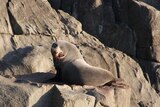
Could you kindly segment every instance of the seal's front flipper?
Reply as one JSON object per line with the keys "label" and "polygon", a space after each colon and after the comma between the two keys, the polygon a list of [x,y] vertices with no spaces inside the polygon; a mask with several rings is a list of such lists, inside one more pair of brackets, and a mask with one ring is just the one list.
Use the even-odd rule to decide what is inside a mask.
{"label": "seal's front flipper", "polygon": [[119,78],[118,78],[104,85],[107,85],[120,88],[128,89],[129,87],[129,86],[123,79]]}
{"label": "seal's front flipper", "polygon": [[39,88],[43,86],[43,84],[42,83],[32,82],[28,80],[24,80],[20,79],[18,81],[18,79],[14,81],[17,83],[27,83],[31,85],[36,86]]}

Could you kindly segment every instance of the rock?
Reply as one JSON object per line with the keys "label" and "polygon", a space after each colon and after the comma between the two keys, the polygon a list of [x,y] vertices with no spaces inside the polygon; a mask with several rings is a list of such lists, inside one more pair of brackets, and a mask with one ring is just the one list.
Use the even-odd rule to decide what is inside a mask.
{"label": "rock", "polygon": [[[107,106],[111,107],[128,107],[129,105],[130,100],[126,100],[130,98],[130,92],[128,89],[124,89],[110,88],[110,92],[104,93],[107,95],[105,96],[101,95],[102,93],[103,92],[99,93],[99,90],[95,88],[93,89],[85,89],[84,87],[78,86],[74,86],[71,88],[70,86],[64,85],[43,85],[43,86],[38,88],[38,87],[28,84],[20,83],[22,84],[15,83],[11,80],[0,76],[0,89],[1,87],[0,96],[1,94],[0,101],[0,106],[22,107],[26,106],[33,107],[42,107],[46,106],[53,107],[61,107],[59,106],[68,107],[79,107],[84,106],[89,107],[93,107],[98,104],[102,105],[100,103],[102,99],[99,99],[101,97],[105,98],[106,99],[112,99],[115,101],[119,101],[119,99],[123,98],[124,97],[126,99],[125,104],[127,104],[128,105],[124,105],[123,103],[124,102],[120,102],[120,105],[116,106],[111,106],[113,105],[113,101],[111,104],[111,100],[106,100],[108,105]],[[128,97],[126,97],[123,93],[125,92]],[[99,95],[99,97],[95,95],[92,94],[95,94]],[[123,106],[121,104],[121,103],[123,104]]]}
{"label": "rock", "polygon": [[7,9],[8,4],[8,0],[1,0],[0,2],[1,6],[0,11],[1,16],[0,19],[0,24],[1,28],[0,29],[0,33],[11,34],[13,34],[11,25],[10,24],[10,19],[8,13],[8,7]]}
{"label": "rock", "polygon": [[115,22],[118,24],[122,24],[120,23],[127,24],[128,24],[128,14],[130,13],[127,12],[128,8],[128,0],[115,0],[117,1],[112,1],[112,6],[115,17]]}
{"label": "rock", "polygon": [[[125,24],[124,23],[127,19],[128,21],[128,15],[126,10],[127,8],[127,1],[125,0],[120,4],[123,6],[119,7],[117,7],[118,5],[118,3],[114,1],[113,0],[113,4],[111,0],[106,1],[98,0],[91,0],[87,2],[84,0],[82,0],[77,2],[71,3],[72,5],[77,4],[74,10],[66,11],[69,13],[76,11],[76,15],[75,17],[81,22],[83,26],[83,30],[94,36],[100,40],[104,45],[117,49],[126,53],[130,55],[131,56],[135,56],[136,54],[136,37],[133,31]],[[118,25],[117,23],[121,23],[123,24]],[[64,11],[66,10],[64,9],[63,9]],[[121,15],[116,15],[119,14]],[[117,20],[120,19],[119,21]]]}
{"label": "rock", "polygon": [[[13,82],[12,80],[4,78],[5,77],[0,76],[0,89],[1,87],[0,96],[1,96],[0,99],[0,106],[5,107],[9,107],[7,106],[14,107],[22,107],[26,106],[31,107],[41,107],[45,105],[45,106],[49,106],[51,107],[51,103],[47,103],[51,101],[52,97],[50,91],[52,87],[53,86],[46,86],[41,88],[35,87],[37,86],[32,86],[28,84],[18,84]],[[43,103],[41,102],[41,106],[37,106],[35,105],[40,105],[40,103],[37,101],[41,98],[43,98]],[[43,96],[44,95],[46,96]]]}
{"label": "rock", "polygon": [[[158,21],[159,19],[159,11],[152,7],[153,6],[158,7],[155,5],[158,5],[160,1],[156,0],[129,0],[131,1],[125,0],[118,0],[114,1],[110,0],[106,1],[96,0],[91,0],[87,2],[83,0],[79,1],[75,1],[71,0],[68,4],[63,3],[63,1],[61,1],[62,4],[68,6],[68,8],[71,8],[76,3],[76,7],[67,11],[69,13],[71,13],[76,10],[76,18],[81,22],[83,26],[83,30],[91,34],[97,38],[103,43],[107,46],[117,49],[133,57],[149,60],[159,61],[159,55],[156,53],[160,51],[159,46],[157,46],[158,41],[157,37],[159,34],[159,29],[158,31],[159,25]],[[146,35],[145,37],[145,41],[143,41],[144,35]],[[61,9],[65,11],[65,9],[59,8]],[[151,5],[149,5],[145,4],[147,3]],[[145,2],[140,2],[140,1],[144,1]],[[128,14],[128,13],[132,13],[133,14]],[[142,16],[144,17],[139,17]]]}
{"label": "rock", "polygon": [[104,29],[99,37],[98,37],[102,42],[103,43],[107,46],[114,48],[123,52],[130,56],[135,57],[136,55],[136,48],[137,38],[134,32],[126,25],[108,24],[110,25],[106,24],[104,27]]}
{"label": "rock", "polygon": [[5,75],[5,77],[10,78],[14,78],[17,83],[30,83],[34,85],[41,86],[41,83],[49,82],[49,80],[53,79],[55,76],[56,72],[34,72],[36,73],[24,74],[25,75],[20,74],[15,76],[14,77],[9,75]]}
{"label": "rock", "polygon": [[67,0],[61,0],[61,8],[59,8],[70,14],[72,14],[73,7],[74,3],[76,0],[71,0],[65,1]]}
{"label": "rock", "polygon": [[[141,101],[145,104],[143,105],[147,105],[150,107],[154,106],[154,104],[150,104],[149,106],[146,102],[150,102],[154,103],[155,102],[157,103],[155,107],[159,105],[158,104],[159,97],[155,92],[154,89],[150,88],[150,84],[146,81],[144,77],[141,69],[139,65],[131,59],[125,56],[125,55],[118,52],[116,52],[112,50],[101,50],[100,54],[97,53],[99,53],[98,48],[97,50],[92,48],[87,47],[89,48],[85,49],[81,49],[83,55],[89,57],[87,58],[86,59],[88,63],[89,63],[93,65],[97,63],[98,62],[103,61],[105,61],[98,64],[100,65],[94,65],[97,66],[103,67],[103,63],[105,63],[106,64],[105,69],[107,69],[112,72],[119,77],[123,78],[126,82],[127,80],[128,84],[130,84],[132,91],[132,95],[133,99],[137,99],[135,100],[139,102]],[[155,100],[152,102],[149,97],[150,97],[150,91],[154,97],[155,95],[156,97],[151,100]],[[92,53],[93,56],[85,54],[83,53]],[[96,61],[97,59],[96,60],[97,56],[100,60]],[[87,60],[87,59],[91,59],[89,60]],[[101,57],[99,56],[100,55],[101,55]],[[114,59],[109,59],[112,58]],[[153,95],[154,92],[155,94]],[[102,58],[104,59],[101,59]]]}
{"label": "rock", "polygon": [[157,61],[159,62],[159,43],[159,35],[160,33],[159,28],[160,24],[159,22],[160,16],[159,14],[160,12],[154,8],[142,2],[132,1],[129,2],[129,7],[128,12],[133,14],[129,14],[129,24],[133,30],[135,30],[136,35],[137,39],[136,57],[138,58],[147,60],[152,61]]}
{"label": "rock", "polygon": [[160,1],[158,0],[139,0],[137,1],[142,1],[150,5],[151,5],[157,9],[160,9],[160,4],[159,6]]}
{"label": "rock", "polygon": [[[155,106],[155,107],[158,106],[159,102],[159,97],[156,93],[155,91],[146,80],[143,75],[142,69],[141,68],[138,63],[137,63],[132,59],[127,56],[128,55],[123,54],[115,49],[105,48],[103,44],[102,44],[97,40],[93,37],[92,37],[83,31],[83,32],[79,34],[74,38],[69,35],[67,37],[63,36],[57,38],[62,39],[63,39],[71,42],[77,46],[84,57],[84,58],[86,61],[88,63],[92,65],[101,67],[106,69],[112,72],[115,76],[123,78],[126,81],[130,84],[132,91],[132,98],[131,103],[135,104],[134,105],[134,106],[138,105],[139,102],[142,102],[144,106],[145,105],[150,107]],[[150,95],[154,96],[150,100]],[[153,102],[149,104],[147,102]],[[68,18],[68,16],[65,17]]]}
{"label": "rock", "polygon": [[0,44],[1,42],[0,48],[1,52],[0,50],[0,59],[2,59],[4,55],[11,51],[14,51],[13,46],[12,48],[13,44],[12,46],[11,35],[9,34],[0,34]]}
{"label": "rock", "polygon": [[158,94],[160,91],[160,70],[159,72],[160,67],[159,69],[160,63],[153,62],[142,60],[141,60],[139,61],[141,66],[142,66],[144,74],[146,77],[147,79],[148,77],[148,81],[151,83],[152,87],[154,87],[156,90]]}
{"label": "rock", "polygon": [[136,56],[136,45],[137,39],[134,33],[134,31],[132,31],[128,25],[128,12],[125,10],[128,10],[128,0],[109,0],[111,1],[106,1],[102,4],[104,5],[103,12],[104,10],[103,15],[104,19],[103,20],[103,29],[101,33],[102,34],[99,34],[97,38],[104,44],[109,47],[111,47],[121,51],[133,57],[134,56]]}
{"label": "rock", "polygon": [[[57,86],[56,84],[55,89],[56,90],[57,88],[57,93],[55,93],[54,98],[57,99],[57,97],[55,96],[62,97],[63,101],[61,102],[54,102],[54,105],[58,107],[59,104],[59,106],[68,107],[79,107],[84,106],[89,107],[93,107],[95,103],[95,97],[85,94],[83,91],[82,92],[78,91],[77,92],[71,89],[71,87],[67,86]],[[85,90],[81,88],[82,89],[77,89],[79,90]]]}
{"label": "rock", "polygon": [[61,4],[62,4],[61,0],[48,0],[48,1],[50,4],[52,8],[56,9],[56,10],[61,8]]}
{"label": "rock", "polygon": [[59,10],[58,12],[60,13],[58,14],[60,18],[60,19],[64,25],[65,27],[64,26],[65,30],[65,34],[67,35],[68,34],[75,36],[78,34],[80,34],[82,31],[82,26],[80,22],[75,19],[75,18],[64,12]]}
{"label": "rock", "polygon": [[[72,88],[67,86],[61,86],[57,85],[53,88],[57,89],[57,93],[58,95],[54,95],[59,97],[58,90],[59,90],[59,92],[63,98],[64,100],[63,106],[66,107],[77,107],[81,106],[94,107],[92,106],[101,107],[105,106],[112,107],[126,107],[130,106],[130,100],[127,99],[130,99],[130,94],[131,90],[129,89],[122,89],[107,87],[100,87],[102,88],[93,87],[91,88],[87,86],[83,87],[79,86],[72,86]],[[119,102],[120,99],[124,97],[125,95],[126,102]],[[61,102],[55,102],[57,103],[63,103]],[[126,93],[124,96],[124,92]],[[61,106],[59,104],[57,105]],[[120,103],[115,103],[118,102]],[[117,104],[119,105],[116,105]]]}
{"label": "rock", "polygon": [[22,35],[14,35],[12,38],[13,41],[16,49],[17,49],[21,47],[30,46],[43,46],[48,48],[52,47],[50,46],[55,39],[54,37],[50,37],[45,35],[24,35],[26,36]]}
{"label": "rock", "polygon": [[53,67],[52,56],[50,52],[51,43],[53,42],[52,38],[46,36],[42,37],[40,36],[28,35],[27,37],[22,35],[15,35],[15,36],[8,38],[8,40],[6,39],[4,44],[8,44],[8,51],[6,46],[6,48],[3,47],[1,48],[6,50],[0,52],[2,53],[1,55],[3,56],[0,65],[2,66],[0,69],[2,71],[1,74],[6,75],[19,75],[31,73],[38,72],[47,72],[51,71],[55,72],[55,68]]}
{"label": "rock", "polygon": [[59,27],[58,18],[56,14],[57,14],[50,6],[50,4],[46,1],[48,0],[33,0],[28,3],[28,1],[24,0],[12,0],[8,2],[8,9],[11,21],[11,25],[13,29],[13,33],[16,34],[39,34],[52,35],[56,35],[61,32]]}
{"label": "rock", "polygon": [[78,15],[78,21],[79,19],[81,23],[82,23],[84,31],[85,31],[91,34],[96,36],[97,35],[99,34],[99,27],[102,26],[103,22],[102,24],[103,18],[102,20],[103,16],[102,9],[103,9],[102,4],[102,0],[91,0],[86,2],[85,0],[82,0],[78,2],[78,7],[77,11]]}

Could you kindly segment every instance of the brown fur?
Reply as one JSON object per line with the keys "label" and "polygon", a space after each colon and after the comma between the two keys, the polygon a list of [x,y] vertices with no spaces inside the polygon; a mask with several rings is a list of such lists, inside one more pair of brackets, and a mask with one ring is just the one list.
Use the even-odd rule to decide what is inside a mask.
{"label": "brown fur", "polygon": [[[81,54],[75,45],[72,44],[66,41],[60,40],[54,43],[53,43],[51,51],[53,56],[55,67],[57,68],[58,72],[62,72],[59,75],[58,79],[63,80],[61,81],[69,84],[73,84],[86,85],[99,86],[103,85],[107,83],[115,80],[115,78],[112,74],[112,73],[104,69],[98,67],[92,66],[86,63]],[[60,54],[62,55],[59,55]]]}

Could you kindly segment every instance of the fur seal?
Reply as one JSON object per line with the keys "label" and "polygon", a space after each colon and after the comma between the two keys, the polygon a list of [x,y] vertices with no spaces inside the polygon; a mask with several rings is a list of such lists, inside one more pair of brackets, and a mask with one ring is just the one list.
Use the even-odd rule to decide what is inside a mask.
{"label": "fur seal", "polygon": [[101,68],[89,65],[83,58],[83,57],[80,52],[75,45],[69,42],[62,40],[58,40],[52,44],[51,51],[51,52],[53,56],[54,65],[57,70],[57,73],[55,79],[68,84],[85,85],[98,86],[102,86],[106,84],[111,82],[116,81],[114,85],[117,84],[121,87],[121,86],[125,85],[121,82],[117,82],[116,79],[111,72]]}

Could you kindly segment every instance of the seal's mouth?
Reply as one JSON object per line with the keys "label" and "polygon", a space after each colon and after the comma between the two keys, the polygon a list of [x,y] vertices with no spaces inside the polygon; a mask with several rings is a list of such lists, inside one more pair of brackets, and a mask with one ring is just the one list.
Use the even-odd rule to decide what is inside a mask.
{"label": "seal's mouth", "polygon": [[56,53],[55,56],[57,59],[63,59],[65,56],[63,52],[58,52],[60,53]]}
{"label": "seal's mouth", "polygon": [[63,52],[60,52],[58,55],[59,59],[60,58],[64,56]]}
{"label": "seal's mouth", "polygon": [[63,51],[58,45],[58,43],[57,45],[56,43],[52,45],[51,52],[54,57],[54,58],[59,60],[64,59],[66,55],[65,55]]}

